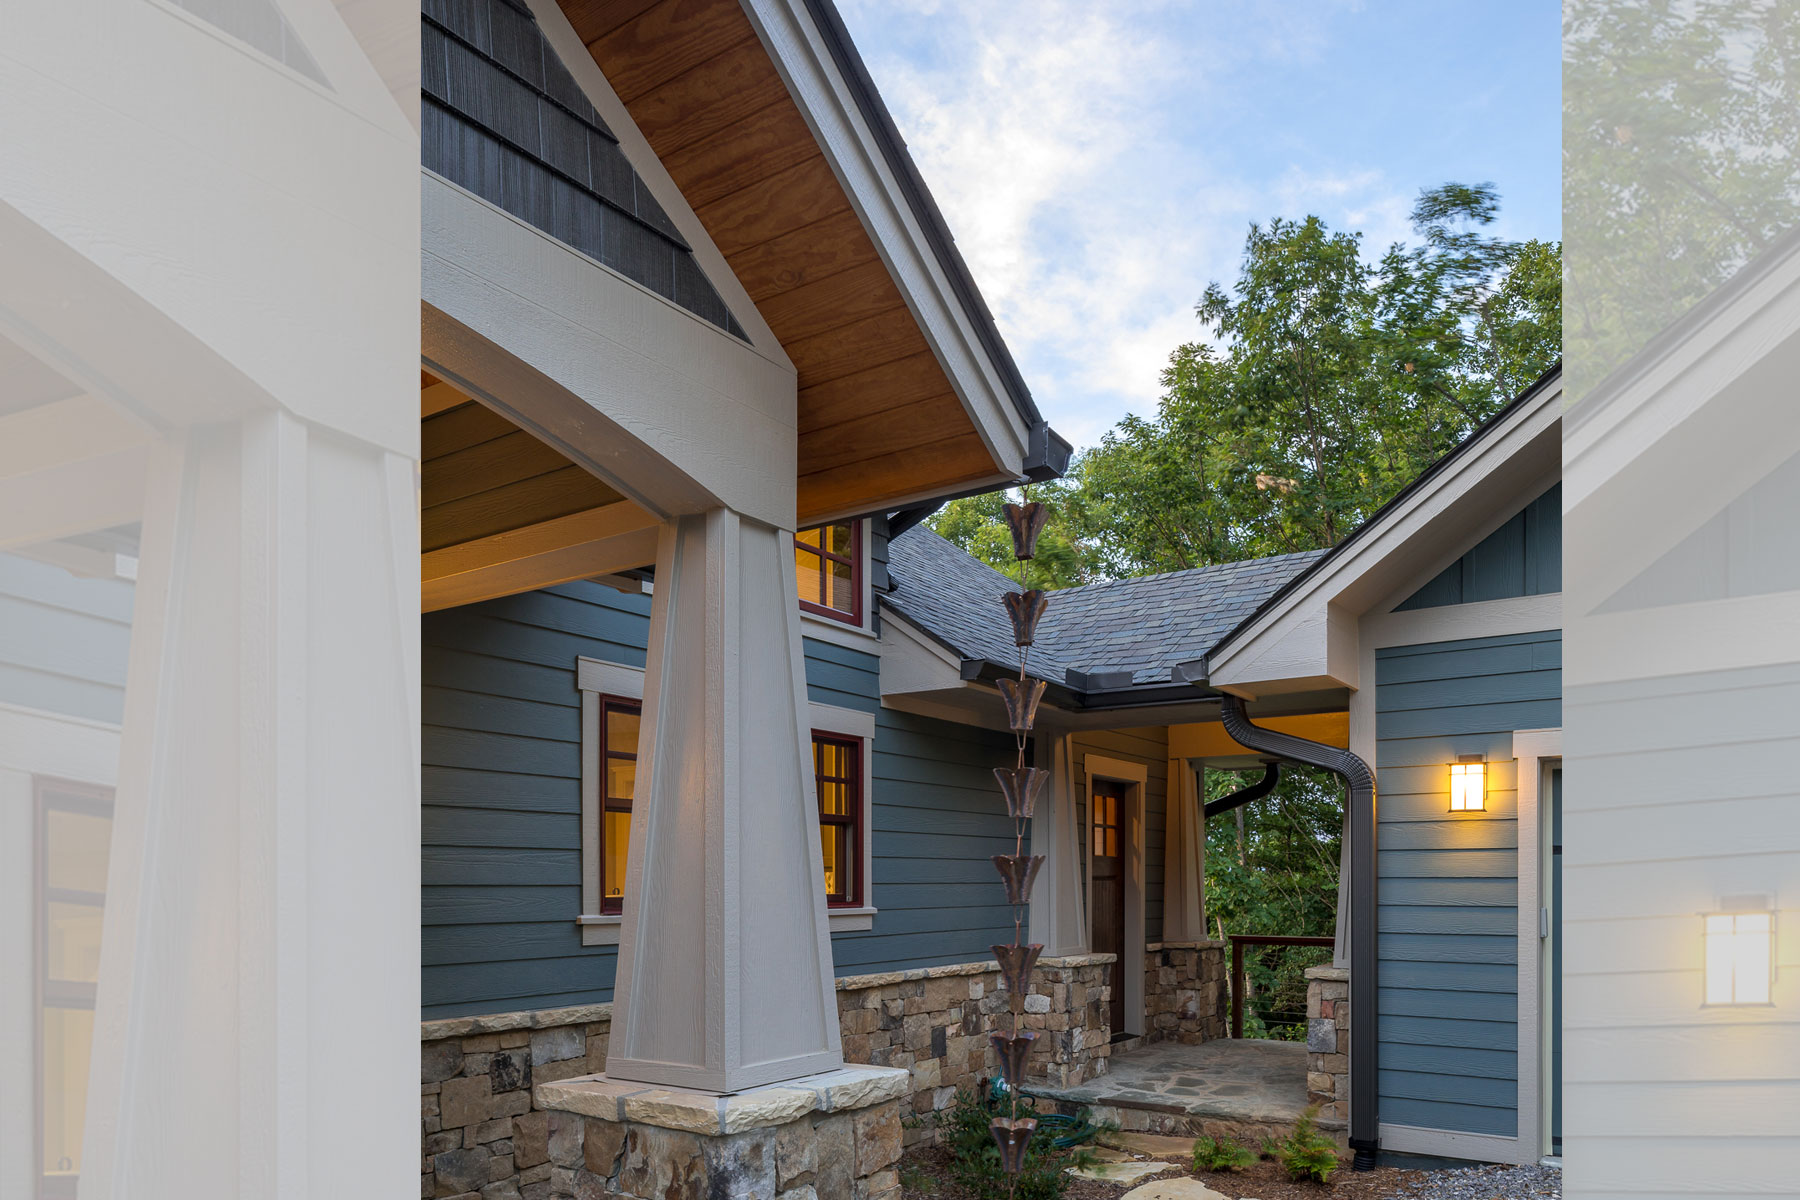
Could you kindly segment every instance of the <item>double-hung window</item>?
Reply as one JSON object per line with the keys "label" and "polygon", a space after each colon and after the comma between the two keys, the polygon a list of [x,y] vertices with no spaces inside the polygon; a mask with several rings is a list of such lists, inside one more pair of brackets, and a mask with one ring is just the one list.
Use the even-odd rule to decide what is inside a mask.
{"label": "double-hung window", "polygon": [[862,903],[863,782],[861,768],[863,744],[860,738],[813,732],[814,771],[818,803],[820,834],[828,907],[859,907]]}

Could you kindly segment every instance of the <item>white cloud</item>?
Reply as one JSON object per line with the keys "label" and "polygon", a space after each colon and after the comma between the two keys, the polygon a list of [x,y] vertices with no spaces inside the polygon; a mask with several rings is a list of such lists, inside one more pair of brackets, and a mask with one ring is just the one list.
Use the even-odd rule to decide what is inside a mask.
{"label": "white cloud", "polygon": [[1328,175],[1293,165],[1277,178],[1256,178],[1231,169],[1209,150],[1204,130],[1208,109],[1234,100],[1246,57],[1260,57],[1279,72],[1324,55],[1330,7],[1267,2],[1208,9],[1200,24],[1193,8],[1151,0],[1032,0],[850,0],[845,17],[1043,412],[1077,446],[1090,446],[1127,412],[1153,413],[1162,369],[1175,346],[1203,335],[1192,309],[1209,280],[1232,280],[1249,221],[1318,211],[1337,227],[1365,229],[1375,252],[1403,233],[1411,197],[1373,170]]}

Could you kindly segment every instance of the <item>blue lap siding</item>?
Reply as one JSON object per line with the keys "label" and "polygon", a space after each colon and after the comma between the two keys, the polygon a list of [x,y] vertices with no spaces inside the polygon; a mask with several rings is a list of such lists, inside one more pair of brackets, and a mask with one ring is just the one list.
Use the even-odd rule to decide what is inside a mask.
{"label": "blue lap siding", "polygon": [[[1501,1136],[1517,1133],[1517,794],[1510,739],[1514,730],[1560,727],[1561,634],[1552,631],[1381,649],[1376,652],[1379,803],[1380,1113],[1383,1123]],[[1473,814],[1448,814],[1448,764],[1475,752],[1488,758],[1487,811]]]}
{"label": "blue lap siding", "polygon": [[[423,617],[422,846],[422,999],[425,1018],[553,1007],[611,999],[616,953],[612,947],[582,945],[575,918],[580,912],[580,703],[575,663],[580,656],[642,668],[648,636],[650,598],[581,582],[436,613]],[[918,964],[921,947],[970,943],[960,893],[915,863],[959,804],[976,811],[975,798],[958,793],[984,777],[991,793],[995,738],[935,722],[923,734],[893,714],[883,714],[879,741],[885,746],[892,730],[939,741],[941,761],[957,764],[929,790],[935,815],[913,806],[919,795],[905,786],[906,741],[893,753],[876,750],[875,902],[885,907],[872,933],[838,934],[839,957],[857,971],[866,962]],[[813,702],[873,712],[879,708],[878,657],[808,638],[804,643],[809,696]],[[991,892],[992,869],[984,857],[997,849],[981,849],[982,880]],[[935,940],[926,929],[956,929]],[[976,879],[971,864],[956,869]]]}

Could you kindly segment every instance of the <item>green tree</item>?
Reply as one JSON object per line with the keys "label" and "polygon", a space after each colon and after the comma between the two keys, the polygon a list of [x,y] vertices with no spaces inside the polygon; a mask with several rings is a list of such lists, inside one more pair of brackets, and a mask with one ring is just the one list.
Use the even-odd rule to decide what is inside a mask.
{"label": "green tree", "polygon": [[[1051,511],[1029,571],[1031,586],[1053,589],[1079,585],[1105,576],[1095,550],[1077,535],[1071,509],[1075,502],[1075,488],[1067,481],[1032,484],[1029,498],[1046,504]],[[1002,511],[1005,503],[1021,501],[1023,495],[1017,489],[950,500],[926,522],[931,529],[975,557],[1011,577],[1018,578],[1019,565],[1014,558],[1012,539]]]}
{"label": "green tree", "polygon": [[[1262,934],[1326,937],[1334,934],[1343,809],[1341,782],[1327,772],[1285,764],[1279,784],[1272,794],[1206,821],[1205,915],[1213,935]],[[1305,968],[1330,959],[1327,947],[1255,948],[1246,961],[1251,1002],[1246,1005],[1247,1036],[1304,1036],[1304,1023],[1278,1028],[1264,1017],[1276,1013],[1305,1014]],[[1207,771],[1206,800],[1216,800],[1260,778],[1261,772]]]}
{"label": "green tree", "polygon": [[1154,418],[1127,417],[1075,464],[1075,494],[1066,506],[1073,532],[1109,574],[1149,573],[1332,546],[1557,360],[1560,334],[1560,247],[1552,243],[1506,241],[1488,232],[1499,210],[1492,186],[1449,184],[1422,193],[1412,215],[1419,243],[1392,245],[1376,264],[1364,261],[1360,234],[1331,231],[1317,216],[1250,228],[1237,281],[1209,286],[1195,310],[1212,338],[1180,346],[1162,375],[1163,395]]}

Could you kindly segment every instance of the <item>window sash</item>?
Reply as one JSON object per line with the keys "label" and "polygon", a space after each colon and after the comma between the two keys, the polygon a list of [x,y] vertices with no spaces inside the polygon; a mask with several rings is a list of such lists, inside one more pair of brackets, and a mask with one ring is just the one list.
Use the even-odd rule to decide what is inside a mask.
{"label": "window sash", "polygon": [[[614,748],[611,740],[612,724],[610,719],[615,713],[635,715],[641,719],[641,701],[610,695],[601,695],[599,720],[601,773],[599,788],[600,813],[598,839],[600,886],[600,913],[610,915],[622,913],[625,855],[619,855],[618,877],[609,876],[608,867],[613,857],[608,853],[608,814],[630,815],[634,798],[613,796],[610,791],[607,764],[615,760],[636,763],[638,757],[635,745],[628,751]],[[609,885],[616,882],[619,888],[618,895],[611,894]]]}
{"label": "window sash", "polygon": [[[860,520],[816,527],[798,532],[793,540],[796,553],[814,556],[818,561],[819,590],[816,596],[799,595],[799,603],[804,611],[852,624],[861,624],[863,603],[862,530]],[[849,608],[840,608],[829,603],[832,575],[827,565],[833,563],[848,567]],[[849,553],[841,554],[828,548],[829,538],[823,532],[837,525],[847,525],[849,532]],[[802,534],[818,533],[820,545],[814,545],[801,539]]]}
{"label": "window sash", "polygon": [[[833,908],[862,907],[865,892],[862,815],[864,810],[862,760],[865,741],[860,737],[837,735],[815,730],[813,734],[813,752],[816,794],[818,798],[817,818],[822,836],[827,829],[841,836],[843,861],[839,865],[839,875],[845,884],[838,892],[827,891],[827,905]],[[822,744],[844,749],[844,774],[827,773],[823,768],[824,756],[819,752]],[[839,785],[844,788],[845,812],[829,813],[824,810],[823,787],[827,784]]]}

